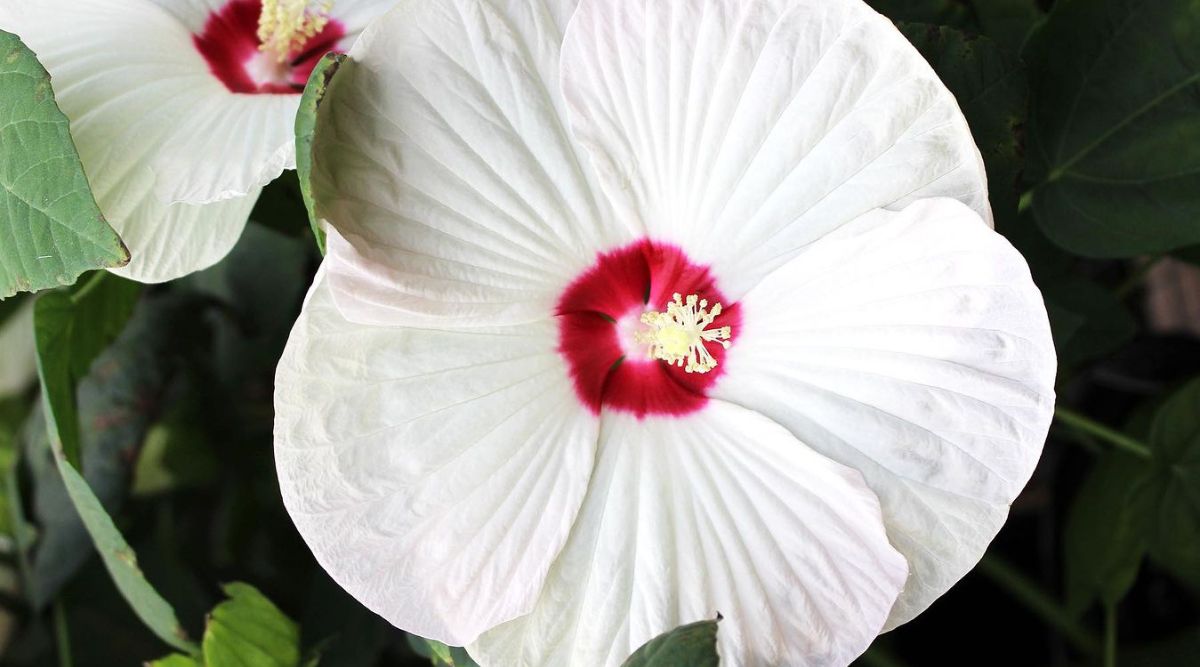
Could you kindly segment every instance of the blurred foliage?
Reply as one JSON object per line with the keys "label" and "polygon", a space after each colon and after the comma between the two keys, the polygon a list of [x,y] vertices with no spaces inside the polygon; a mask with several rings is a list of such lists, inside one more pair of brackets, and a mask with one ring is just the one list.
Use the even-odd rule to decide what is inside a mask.
{"label": "blurred foliage", "polygon": [[[1155,330],[1143,304],[1146,273],[1167,254],[1200,265],[1200,2],[1184,0],[868,0],[895,22],[955,94],[977,140],[986,167],[996,228],[1023,253],[1047,302],[1059,358],[1060,411],[1039,468],[982,565],[915,621],[880,637],[860,664],[895,666],[967,662],[977,665],[1194,665],[1200,651],[1200,338]],[[467,651],[404,634],[358,604],[322,571],[294,530],[278,496],[272,454],[273,371],[320,260],[302,178],[291,172],[265,189],[239,246],[217,266],[179,281],[141,289],[100,273],[38,297],[37,321],[43,392],[0,398],[0,662],[6,665],[132,665],[159,658],[153,665],[473,666]],[[628,664],[661,667],[711,664],[716,622],[689,625],[648,643]],[[302,144],[332,67],[315,73],[297,126]],[[0,324],[13,313],[17,301],[0,300]]]}

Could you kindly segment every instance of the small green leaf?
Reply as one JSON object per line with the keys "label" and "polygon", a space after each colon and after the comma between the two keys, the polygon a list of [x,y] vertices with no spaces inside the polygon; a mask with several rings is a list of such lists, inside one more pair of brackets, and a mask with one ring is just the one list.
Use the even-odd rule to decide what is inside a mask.
{"label": "small green leaf", "polygon": [[68,120],[55,103],[50,77],[31,51],[14,35],[0,30],[0,147],[0,240],[0,299],[21,291],[34,291],[74,283],[80,274],[91,269],[124,266],[129,260],[129,253],[113,229],[106,222],[93,197],[71,135]]}
{"label": "small green leaf", "polygon": [[623,667],[716,667],[720,664],[716,644],[717,638],[718,620],[698,622],[678,627],[653,639],[638,649],[623,663]]}
{"label": "small green leaf", "polygon": [[78,288],[62,289],[42,295],[36,302],[34,320],[39,375],[50,438],[56,449],[61,449],[70,463],[78,468],[80,459],[79,432],[75,393],[78,381],[86,374],[95,358],[115,339],[131,315],[140,291],[140,285],[100,271]]}
{"label": "small green leaf", "polygon": [[301,660],[299,627],[257,589],[245,583],[235,582],[222,587],[230,599],[215,607],[208,621],[202,644],[205,667],[297,667]]}
{"label": "small green leaf", "polygon": [[911,23],[901,25],[901,30],[929,63],[957,100],[983,156],[988,178],[989,198],[1000,231],[1012,223],[1018,213],[1017,175],[1022,163],[1022,152],[1018,134],[1025,121],[1028,89],[1025,71],[1016,59],[1002,52],[995,43],[985,37],[970,37],[950,27]]}
{"label": "small green leaf", "polygon": [[1192,0],[1060,0],[1025,48],[1025,59],[1030,68],[1033,97],[1030,114],[1027,179],[1032,186],[1032,211],[1048,237],[1076,254],[1098,257],[1126,257],[1167,250],[1200,242],[1200,4]]}
{"label": "small green leaf", "polygon": [[316,128],[318,108],[334,76],[347,57],[343,54],[329,53],[320,60],[312,72],[301,97],[300,104],[295,123],[297,166],[297,173],[304,202],[318,247],[323,255],[325,252],[325,234],[315,213],[311,187],[313,137]]}

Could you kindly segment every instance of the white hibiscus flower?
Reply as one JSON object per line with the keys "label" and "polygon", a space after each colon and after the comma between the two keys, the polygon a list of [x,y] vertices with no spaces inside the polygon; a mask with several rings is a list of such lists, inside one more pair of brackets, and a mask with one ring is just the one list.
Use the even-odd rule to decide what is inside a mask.
{"label": "white hibiscus flower", "polygon": [[484,665],[593,666],[618,664],[647,639],[678,625],[723,614],[719,651],[727,665],[843,665],[863,651],[878,633],[913,618],[976,564],[1035,465],[1051,418],[1055,361],[1045,309],[1021,256],[989,228],[982,163],[955,100],[893,25],[856,0],[407,0],[363,33],[324,101],[315,144],[317,212],[331,224],[329,255],[292,335],[277,376],[276,456],[282,494],[295,523],[324,568],[358,599],[400,628],[465,646]]}
{"label": "white hibiscus flower", "polygon": [[161,282],[207,267],[222,258],[236,242],[262,187],[295,164],[293,128],[301,90],[309,73],[325,52],[348,49],[367,22],[391,7],[391,0],[338,0],[328,11],[290,0],[57,0],[1,0],[0,27],[17,34],[33,50],[50,73],[57,102],[71,121],[71,131],[99,206],[131,251],[131,263],[113,272],[144,282]]}

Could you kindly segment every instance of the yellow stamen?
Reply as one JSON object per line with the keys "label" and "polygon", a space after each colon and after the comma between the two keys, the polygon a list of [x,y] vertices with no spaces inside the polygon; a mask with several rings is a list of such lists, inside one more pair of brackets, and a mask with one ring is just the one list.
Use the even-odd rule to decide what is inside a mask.
{"label": "yellow stamen", "polygon": [[685,300],[676,292],[665,313],[653,311],[642,314],[641,322],[650,328],[635,334],[635,341],[650,346],[649,353],[651,358],[662,360],[673,365],[682,366],[687,373],[706,373],[717,367],[718,362],[708,351],[706,343],[719,344],[728,350],[732,327],[727,326],[711,329],[707,328],[722,311],[722,305],[718,303],[709,308],[707,300],[699,299],[697,295],[688,295]]}
{"label": "yellow stamen", "polygon": [[286,61],[290,54],[300,52],[309,39],[320,33],[329,22],[329,13],[332,8],[333,0],[323,0],[310,8],[311,0],[263,0],[257,35],[260,41],[260,50],[271,53],[282,63]]}

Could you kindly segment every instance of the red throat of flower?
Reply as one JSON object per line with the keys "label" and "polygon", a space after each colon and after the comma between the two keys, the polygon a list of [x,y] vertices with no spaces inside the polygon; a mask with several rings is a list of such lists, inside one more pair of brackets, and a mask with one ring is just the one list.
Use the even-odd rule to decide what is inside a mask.
{"label": "red throat of flower", "polygon": [[[692,263],[678,247],[646,240],[600,255],[595,264],[569,285],[558,302],[559,351],[566,359],[578,398],[596,415],[604,408],[632,413],[639,417],[650,415],[682,416],[702,408],[708,399],[707,392],[723,371],[726,349],[734,340],[740,327],[740,309],[721,294],[708,268]],[[683,320],[683,327],[673,326]]]}
{"label": "red throat of flower", "polygon": [[260,20],[263,14],[263,0],[229,0],[223,7],[210,13],[201,32],[193,36],[194,45],[207,62],[212,72],[231,92],[253,94],[298,94],[302,91],[313,69],[325,54],[335,50],[339,42],[346,34],[341,22],[330,19],[311,35],[295,42],[299,46],[281,55],[264,48],[260,34]]}

